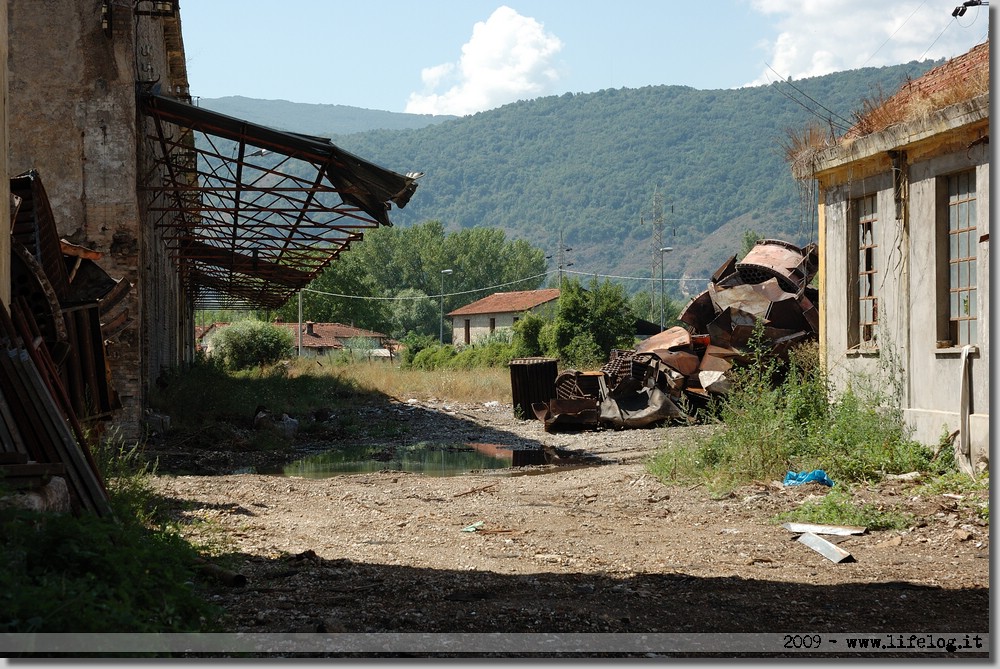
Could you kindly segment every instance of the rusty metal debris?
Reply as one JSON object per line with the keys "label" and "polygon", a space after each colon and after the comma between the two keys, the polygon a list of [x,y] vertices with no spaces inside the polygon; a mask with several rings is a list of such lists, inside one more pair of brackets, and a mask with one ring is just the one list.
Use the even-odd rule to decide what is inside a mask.
{"label": "rusty metal debris", "polygon": [[59,239],[45,190],[37,172],[32,170],[10,179],[12,228],[11,241],[11,304],[0,306],[0,454],[17,454],[38,465],[64,468],[72,510],[112,515],[105,486],[88,446],[101,436],[103,424],[121,406],[110,377],[106,346],[130,320],[125,297],[132,287],[127,280],[110,278],[95,262],[101,253]]}
{"label": "rusty metal debris", "polygon": [[783,358],[795,345],[818,338],[818,291],[808,285],[818,269],[818,252],[814,243],[802,248],[777,240],[759,241],[740,263],[734,255],[715,272],[707,289],[692,300],[678,317],[685,326],[674,326],[639,343],[634,350],[614,350],[608,363],[598,371],[564,370],[555,378],[548,401],[533,401],[531,410],[549,432],[563,429],[640,428],[672,421],[689,422],[717,396],[726,395],[731,388],[733,366],[750,360],[751,337],[759,330],[763,340],[756,344],[772,355]]}

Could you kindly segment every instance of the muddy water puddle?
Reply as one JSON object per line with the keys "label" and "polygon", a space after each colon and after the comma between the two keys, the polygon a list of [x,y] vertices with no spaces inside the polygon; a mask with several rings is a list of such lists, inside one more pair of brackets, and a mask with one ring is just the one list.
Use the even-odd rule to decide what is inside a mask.
{"label": "muddy water puddle", "polygon": [[274,470],[260,473],[309,478],[325,478],[339,475],[388,471],[415,472],[433,476],[455,476],[483,470],[499,470],[524,466],[545,464],[544,453],[539,449],[513,449],[505,445],[477,443],[463,443],[420,442],[412,445],[386,445],[341,447],[313,454]]}

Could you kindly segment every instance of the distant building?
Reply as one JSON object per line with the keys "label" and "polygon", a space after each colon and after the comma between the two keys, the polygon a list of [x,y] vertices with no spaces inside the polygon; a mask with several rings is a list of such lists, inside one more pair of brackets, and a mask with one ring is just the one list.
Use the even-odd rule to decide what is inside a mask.
{"label": "distant building", "polygon": [[[357,349],[362,356],[371,359],[393,359],[398,348],[398,343],[385,334],[338,323],[319,323],[307,321],[302,324],[302,347],[304,355],[319,356],[345,349]],[[230,323],[214,323],[209,325],[196,327],[196,340],[198,349],[209,355],[212,351],[212,337]],[[275,325],[289,330],[293,338],[293,345],[297,350],[299,343],[299,323],[275,321]]]}
{"label": "distant building", "polygon": [[520,317],[529,312],[538,312],[555,309],[560,293],[559,289],[542,289],[530,291],[499,292],[454,310],[447,314],[452,323],[452,342],[457,345],[468,345],[488,336],[500,329],[511,329]]}
{"label": "distant building", "polygon": [[[388,335],[338,323],[321,323],[307,321],[302,324],[302,335],[301,342],[304,355],[322,355],[336,351],[351,348],[363,348],[372,352],[370,357],[391,358],[395,348],[395,344]],[[275,322],[276,325],[288,328],[293,333],[293,345],[299,347],[299,323]]]}
{"label": "distant building", "polygon": [[873,109],[832,146],[805,150],[792,167],[796,178],[815,178],[819,188],[819,269],[821,355],[835,388],[844,390],[863,377],[899,382],[900,407],[917,440],[932,446],[949,434],[957,440],[960,464],[965,469],[988,461],[990,389],[989,373],[990,275],[990,144],[989,41],[905,84],[895,95]]}

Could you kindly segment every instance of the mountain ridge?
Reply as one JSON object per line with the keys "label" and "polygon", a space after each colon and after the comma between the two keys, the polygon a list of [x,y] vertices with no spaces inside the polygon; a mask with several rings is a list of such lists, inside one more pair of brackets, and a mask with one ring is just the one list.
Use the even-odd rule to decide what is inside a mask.
{"label": "mountain ridge", "polygon": [[[389,214],[395,224],[404,226],[439,219],[449,231],[484,225],[503,229],[509,239],[526,239],[554,258],[565,257],[568,272],[617,278],[631,291],[659,286],[652,270],[660,245],[675,249],[663,257],[668,290],[674,298],[687,298],[705,288],[705,281],[728,257],[739,252],[746,232],[803,245],[815,240],[816,195],[810,184],[795,182],[783,155],[789,134],[815,123],[841,135],[865,100],[876,100],[942,61],[913,62],[899,65],[855,70],[755,87],[701,90],[686,86],[666,85],[572,93],[524,100],[463,117],[432,117],[347,108],[360,124],[387,124],[390,120],[411,124],[403,127],[357,129],[344,119],[309,122],[330,125],[325,133],[313,125],[285,129],[327,136],[341,148],[395,172],[424,172],[410,204]],[[269,105],[242,100],[245,119],[265,123]],[[662,203],[662,216],[653,211],[656,199]],[[330,132],[335,124],[348,132]]]}

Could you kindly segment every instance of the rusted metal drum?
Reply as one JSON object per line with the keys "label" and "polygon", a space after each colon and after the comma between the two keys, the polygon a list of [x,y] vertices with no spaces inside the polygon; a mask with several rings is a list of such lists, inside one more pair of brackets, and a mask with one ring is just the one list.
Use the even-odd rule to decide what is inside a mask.
{"label": "rusted metal drum", "polygon": [[782,289],[790,293],[797,294],[806,286],[815,274],[818,266],[818,257],[815,245],[800,248],[787,242],[776,240],[760,240],[735,267],[743,282],[750,284],[761,283],[771,278],[776,278]]}

